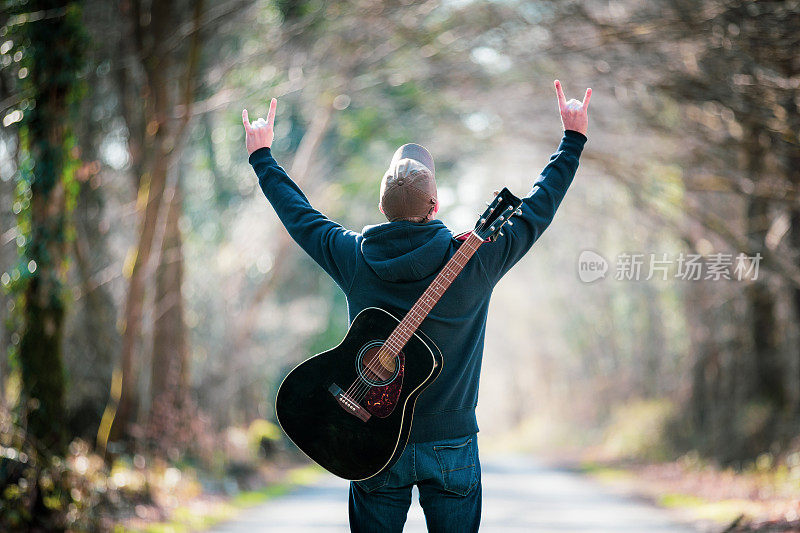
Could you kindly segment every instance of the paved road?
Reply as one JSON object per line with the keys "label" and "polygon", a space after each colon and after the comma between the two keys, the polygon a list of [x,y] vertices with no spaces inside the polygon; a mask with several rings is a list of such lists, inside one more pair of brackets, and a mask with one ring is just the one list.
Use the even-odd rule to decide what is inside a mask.
{"label": "paved road", "polygon": [[[601,485],[580,475],[547,467],[529,457],[482,457],[483,497],[482,532],[587,532],[591,533],[612,532],[654,532],[687,533],[695,530],[672,520],[667,512],[640,501],[613,493]],[[312,485],[300,487],[287,495],[246,511],[236,520],[219,526],[214,531],[220,533],[266,532],[297,533],[347,532],[347,482],[331,476],[325,476]],[[415,491],[405,530],[410,533],[426,532],[424,517]]]}

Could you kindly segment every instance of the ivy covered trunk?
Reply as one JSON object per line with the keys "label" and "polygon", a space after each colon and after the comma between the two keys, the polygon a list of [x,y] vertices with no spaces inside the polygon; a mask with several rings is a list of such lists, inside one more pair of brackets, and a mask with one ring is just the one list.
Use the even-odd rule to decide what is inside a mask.
{"label": "ivy covered trunk", "polygon": [[28,47],[25,60],[28,71],[25,83],[35,106],[25,112],[21,132],[22,153],[18,193],[29,207],[20,213],[20,226],[26,234],[21,269],[25,274],[22,289],[22,329],[19,350],[23,396],[23,412],[26,416],[28,436],[35,440],[38,448],[54,453],[62,453],[66,444],[65,421],[65,381],[61,348],[66,301],[64,287],[70,210],[74,201],[76,186],[74,179],[75,161],[72,151],[73,141],[69,126],[69,108],[75,97],[83,55],[84,44],[79,11],[72,4],[50,0],[30,1],[26,7],[30,12],[50,13],[54,16],[27,21],[20,32]]}

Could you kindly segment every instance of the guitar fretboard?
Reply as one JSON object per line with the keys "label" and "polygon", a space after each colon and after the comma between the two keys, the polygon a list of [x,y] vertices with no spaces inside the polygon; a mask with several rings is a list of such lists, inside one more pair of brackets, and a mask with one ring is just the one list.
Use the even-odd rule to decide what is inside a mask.
{"label": "guitar fretboard", "polygon": [[459,274],[483,241],[476,233],[472,232],[467,238],[406,315],[385,342],[380,351],[380,359],[382,363],[390,363],[408,341],[451,284]]}

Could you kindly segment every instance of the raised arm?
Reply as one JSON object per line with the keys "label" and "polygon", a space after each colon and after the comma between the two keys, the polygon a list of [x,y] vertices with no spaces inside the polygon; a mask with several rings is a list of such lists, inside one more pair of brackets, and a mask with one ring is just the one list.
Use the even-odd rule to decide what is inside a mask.
{"label": "raised arm", "polygon": [[246,136],[245,141],[250,163],[258,176],[260,187],[290,235],[334,280],[345,293],[350,291],[355,271],[358,233],[346,229],[313,208],[299,187],[271,155],[271,145],[274,138],[273,128],[277,104],[277,100],[272,98],[267,119],[260,118],[250,123],[247,110],[243,110],[242,118]]}
{"label": "raised arm", "polygon": [[587,139],[588,119],[588,108],[591,96],[591,87],[586,90],[583,102],[573,99],[567,101],[559,80],[554,80],[558,105],[564,131],[559,147],[534,183],[531,191],[523,200],[522,213],[513,219],[514,226],[506,225],[504,229],[505,236],[500,238],[494,243],[479,248],[477,253],[486,270],[490,282],[494,284],[518,261],[524,256],[550,223],[577,171],[580,154]]}

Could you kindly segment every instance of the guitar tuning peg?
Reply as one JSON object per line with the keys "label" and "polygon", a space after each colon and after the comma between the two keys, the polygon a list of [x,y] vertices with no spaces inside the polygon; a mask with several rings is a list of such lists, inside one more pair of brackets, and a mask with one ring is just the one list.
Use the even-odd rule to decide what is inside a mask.
{"label": "guitar tuning peg", "polygon": [[505,220],[505,219],[502,215],[498,217],[498,220]]}
{"label": "guitar tuning peg", "polygon": [[486,218],[480,218],[480,224],[482,224],[486,222]]}
{"label": "guitar tuning peg", "polygon": [[509,220],[508,219],[507,223],[509,226],[513,226],[514,225],[513,221]]}
{"label": "guitar tuning peg", "polygon": [[515,212],[516,215],[518,216],[522,214],[522,212],[521,208],[518,208]]}
{"label": "guitar tuning peg", "polygon": [[513,210],[513,206],[510,206],[510,204],[507,208],[507,210]]}
{"label": "guitar tuning peg", "polygon": [[495,229],[495,225],[494,227],[493,225],[489,227],[490,231],[494,231]]}
{"label": "guitar tuning peg", "polygon": [[499,236],[504,236],[504,233],[501,231],[498,232]]}

